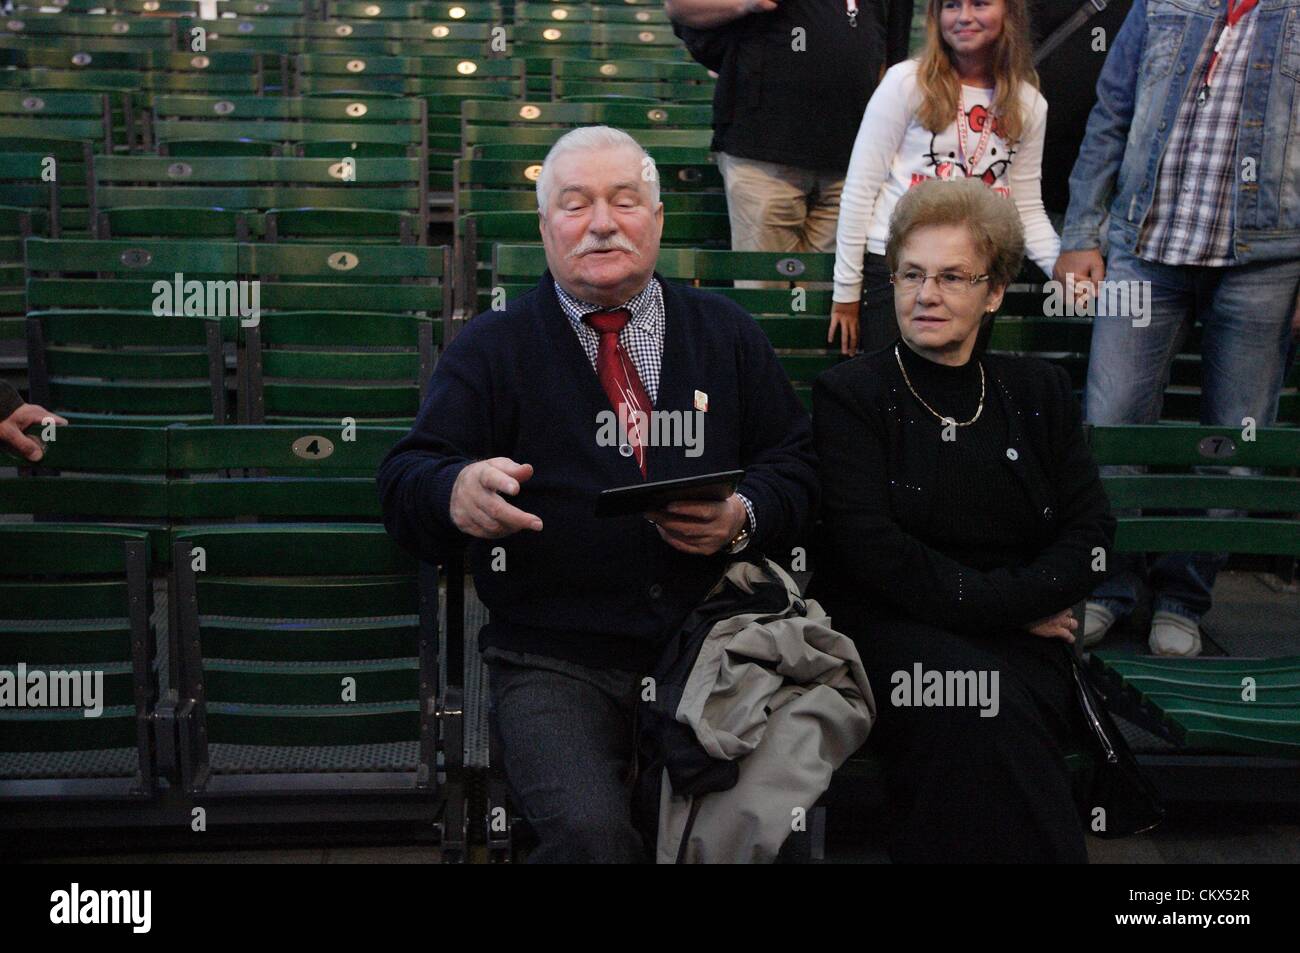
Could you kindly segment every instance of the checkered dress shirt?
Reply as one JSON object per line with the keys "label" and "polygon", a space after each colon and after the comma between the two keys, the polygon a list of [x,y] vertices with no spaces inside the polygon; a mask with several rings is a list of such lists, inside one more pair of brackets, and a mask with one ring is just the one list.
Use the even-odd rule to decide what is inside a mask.
{"label": "checkered dress shirt", "polygon": [[1246,86],[1249,60],[1257,16],[1253,11],[1240,20],[1221,55],[1209,94],[1203,105],[1197,101],[1219,30],[1212,30],[1201,52],[1184,95],[1157,176],[1155,197],[1135,253],[1141,258],[1170,265],[1226,266],[1235,263],[1232,222],[1237,175],[1236,147],[1240,114]]}
{"label": "checkered dress shirt", "polygon": [[[665,333],[665,312],[661,286],[657,278],[652,277],[644,288],[621,306],[630,312],[631,318],[620,333],[619,342],[634,364],[649,399],[653,405],[657,400]],[[594,370],[597,364],[599,334],[582,319],[586,314],[605,309],[598,305],[576,299],[565,291],[557,281],[555,288],[563,310],[573,327]]]}

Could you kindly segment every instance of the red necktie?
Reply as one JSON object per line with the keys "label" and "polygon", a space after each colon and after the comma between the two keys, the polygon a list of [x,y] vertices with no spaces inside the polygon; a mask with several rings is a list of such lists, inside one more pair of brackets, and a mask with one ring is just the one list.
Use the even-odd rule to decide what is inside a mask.
{"label": "red necktie", "polygon": [[[619,335],[632,316],[626,308],[610,311],[592,312],[582,318],[600,334],[596,367],[599,380],[612,406],[617,413],[623,430],[626,434],[644,478],[647,473],[643,427],[648,426],[651,405],[636,369],[630,358],[618,342]],[[631,412],[637,412],[638,416],[633,417]]]}

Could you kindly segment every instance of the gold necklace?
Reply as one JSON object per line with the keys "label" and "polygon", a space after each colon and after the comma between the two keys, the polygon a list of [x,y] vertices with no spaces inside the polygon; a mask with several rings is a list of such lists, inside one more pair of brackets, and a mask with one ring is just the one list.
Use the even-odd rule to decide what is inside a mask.
{"label": "gold necklace", "polygon": [[894,350],[897,363],[905,381],[911,393],[922,406],[944,424],[952,423],[956,426],[961,427],[970,425],[977,421],[982,412],[985,396],[985,378],[982,363],[976,362],[980,372],[981,390],[979,401],[976,412],[970,420],[963,422],[958,422],[949,417],[941,415],[936,411],[917,393],[909,378],[901,358],[898,345],[896,343]]}

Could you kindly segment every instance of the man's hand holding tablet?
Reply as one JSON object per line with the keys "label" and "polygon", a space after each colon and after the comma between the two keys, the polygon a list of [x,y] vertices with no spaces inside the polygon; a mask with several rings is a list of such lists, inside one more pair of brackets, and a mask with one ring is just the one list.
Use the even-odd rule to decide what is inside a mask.
{"label": "man's hand holding tablet", "polygon": [[712,555],[727,547],[745,525],[749,516],[737,495],[733,494],[722,502],[693,500],[668,503],[663,509],[647,512],[645,516],[655,524],[662,539],[669,545],[683,552],[700,555]]}
{"label": "man's hand holding tablet", "polygon": [[520,464],[506,457],[497,457],[470,464],[461,471],[454,484],[450,502],[450,516],[456,527],[467,535],[484,539],[500,539],[523,529],[542,531],[542,519],[508,504],[500,494],[515,496],[520,492],[520,484],[532,477],[532,464]]}
{"label": "man's hand holding tablet", "polygon": [[662,539],[673,548],[692,554],[711,555],[728,546],[747,523],[748,513],[734,490],[744,475],[743,469],[677,479],[631,485],[603,491],[597,499],[595,516],[606,517],[640,513],[655,524]]}

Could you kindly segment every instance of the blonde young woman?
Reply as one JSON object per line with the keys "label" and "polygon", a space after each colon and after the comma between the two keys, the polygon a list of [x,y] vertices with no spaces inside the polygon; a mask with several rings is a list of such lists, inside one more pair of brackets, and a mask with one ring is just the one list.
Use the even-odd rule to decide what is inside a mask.
{"label": "blonde young woman", "polygon": [[1032,65],[1030,30],[1025,0],[928,0],[925,46],[918,56],[891,67],[865,109],[843,189],[838,226],[832,316],[827,341],[834,341],[838,330],[843,354],[876,349],[894,339],[893,296],[884,256],[890,218],[897,201],[916,183],[930,179],[976,178],[1014,202],[1023,228],[1028,256],[1049,276],[1059,252],[1060,240],[1048,219],[1041,199],[1041,167],[1047,111]]}

